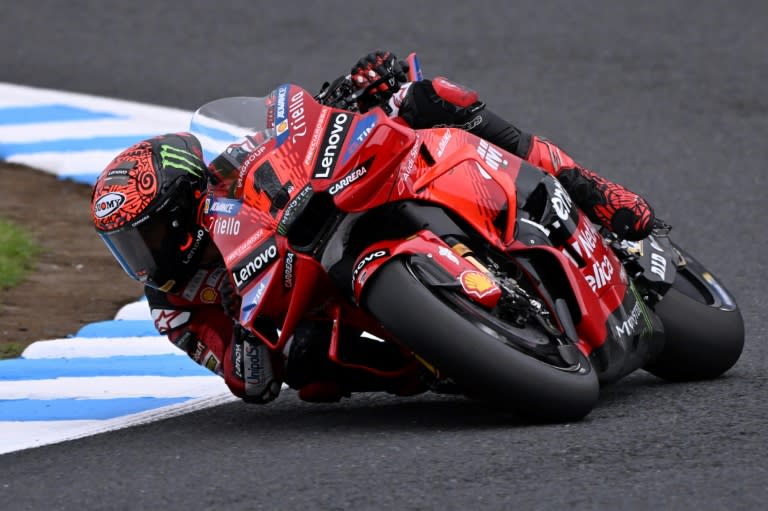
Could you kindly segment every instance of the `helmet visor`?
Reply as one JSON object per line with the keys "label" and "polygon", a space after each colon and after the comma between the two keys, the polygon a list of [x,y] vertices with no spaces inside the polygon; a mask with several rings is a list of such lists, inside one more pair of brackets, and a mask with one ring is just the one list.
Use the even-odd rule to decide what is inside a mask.
{"label": "helmet visor", "polygon": [[186,240],[182,240],[178,229],[173,229],[166,215],[161,215],[160,218],[151,219],[137,227],[111,232],[99,232],[100,236],[126,273],[132,278],[148,286],[164,291],[168,291],[176,285],[176,280],[171,278],[169,270],[173,268],[173,255],[178,252],[179,248]]}

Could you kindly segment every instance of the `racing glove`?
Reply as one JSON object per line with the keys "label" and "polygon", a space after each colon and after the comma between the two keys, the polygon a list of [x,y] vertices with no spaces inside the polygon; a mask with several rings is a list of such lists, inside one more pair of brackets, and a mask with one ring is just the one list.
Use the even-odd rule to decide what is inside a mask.
{"label": "racing glove", "polygon": [[255,404],[265,404],[277,398],[281,390],[283,366],[282,355],[271,350],[255,336],[240,325],[235,325],[233,331],[233,339],[229,355],[232,369],[230,377],[225,380],[231,391],[245,402]]}
{"label": "racing glove", "polygon": [[406,62],[398,60],[396,56],[391,52],[380,50],[375,50],[359,60],[351,69],[350,74],[353,87],[364,92],[358,100],[358,107],[361,112],[365,112],[373,107],[382,105],[387,102],[392,95],[400,89],[400,85],[408,81],[407,74],[409,67]]}

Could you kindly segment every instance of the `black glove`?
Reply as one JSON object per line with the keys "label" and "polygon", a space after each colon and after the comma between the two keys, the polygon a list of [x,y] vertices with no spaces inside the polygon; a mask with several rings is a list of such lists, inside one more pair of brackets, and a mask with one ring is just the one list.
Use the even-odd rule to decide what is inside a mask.
{"label": "black glove", "polygon": [[360,111],[364,112],[374,106],[382,105],[399,89],[401,84],[408,81],[407,74],[409,67],[405,61],[399,61],[393,53],[381,50],[377,50],[361,58],[352,68],[350,74],[353,87],[364,92],[358,100]]}

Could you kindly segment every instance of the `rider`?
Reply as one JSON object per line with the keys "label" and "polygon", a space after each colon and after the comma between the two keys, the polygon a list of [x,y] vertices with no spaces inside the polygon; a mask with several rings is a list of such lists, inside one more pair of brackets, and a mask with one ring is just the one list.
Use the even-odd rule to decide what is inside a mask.
{"label": "rider", "polygon": [[[143,284],[156,329],[199,364],[222,376],[232,392],[248,402],[267,403],[278,396],[282,382],[299,391],[299,398],[309,401],[334,401],[359,391],[384,391],[399,395],[409,395],[428,390],[416,371],[397,378],[383,378],[358,369],[338,366],[327,359],[330,329],[329,323],[301,323],[283,353],[274,353],[238,324],[239,299],[225,269],[223,258],[210,237],[202,219],[208,180],[199,140],[188,133],[172,133],[141,141],[118,154],[101,173],[93,188],[91,215],[98,233],[129,276]],[[474,93],[440,77],[387,88],[376,84],[377,91],[361,97],[358,108],[364,111],[376,102],[385,101],[383,108],[415,128],[447,124],[463,127],[555,174],[591,218],[626,238],[637,239],[647,235],[654,215],[643,198],[578,166],[552,143],[521,131],[489,111]],[[393,345],[366,338],[353,331],[343,331],[343,335],[360,337],[354,343],[339,343],[355,351],[343,355],[348,360],[389,370],[405,366],[411,357]],[[352,70],[351,77],[362,91],[381,77],[394,72],[404,81],[402,64],[389,52],[375,52],[362,59]],[[258,330],[276,335],[275,326],[262,321]]]}

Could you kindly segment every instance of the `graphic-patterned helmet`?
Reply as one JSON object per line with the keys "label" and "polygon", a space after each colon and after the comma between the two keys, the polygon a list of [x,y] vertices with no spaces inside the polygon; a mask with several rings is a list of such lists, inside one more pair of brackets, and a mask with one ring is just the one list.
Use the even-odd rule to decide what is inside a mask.
{"label": "graphic-patterned helmet", "polygon": [[177,292],[193,275],[210,240],[206,230],[198,221],[207,186],[206,170],[199,141],[189,133],[172,133],[145,140],[134,145],[117,155],[102,172],[94,185],[92,197],[91,216],[98,234],[130,277],[148,286],[167,292]]}

